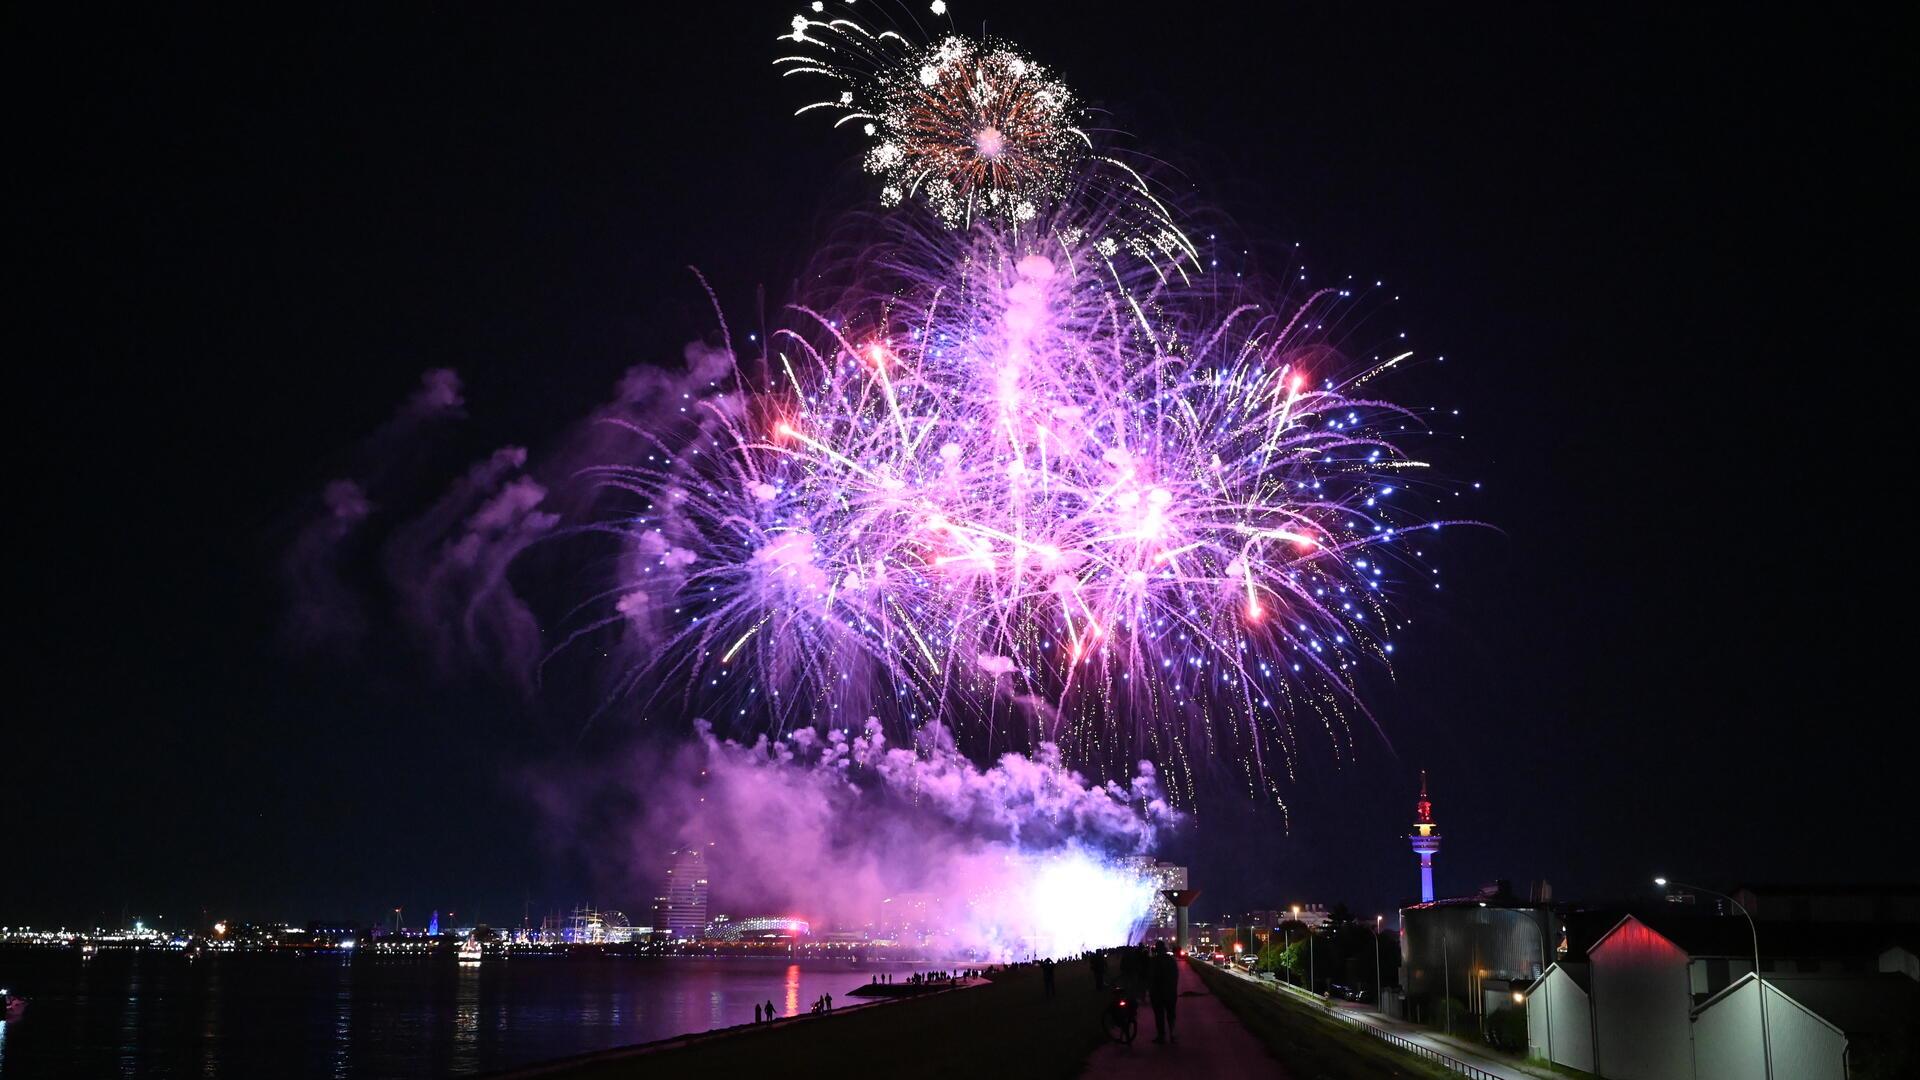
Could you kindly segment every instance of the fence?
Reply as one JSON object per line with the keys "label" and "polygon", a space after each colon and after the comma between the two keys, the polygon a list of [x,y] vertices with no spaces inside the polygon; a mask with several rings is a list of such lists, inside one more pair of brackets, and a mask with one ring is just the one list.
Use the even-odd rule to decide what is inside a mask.
{"label": "fence", "polygon": [[1325,999],[1303,988],[1281,982],[1271,983],[1260,983],[1280,991],[1304,1003],[1320,1008],[1326,1015],[1340,1019],[1358,1030],[1390,1044],[1399,1049],[1440,1065],[1449,1070],[1475,1080],[1506,1080],[1501,1075],[1484,1070],[1365,1022],[1332,1005]]}
{"label": "fence", "polygon": [[1347,1018],[1355,1027],[1404,1051],[1441,1065],[1449,1070],[1476,1080],[1505,1080],[1500,1075],[1486,1071],[1366,1023]]}

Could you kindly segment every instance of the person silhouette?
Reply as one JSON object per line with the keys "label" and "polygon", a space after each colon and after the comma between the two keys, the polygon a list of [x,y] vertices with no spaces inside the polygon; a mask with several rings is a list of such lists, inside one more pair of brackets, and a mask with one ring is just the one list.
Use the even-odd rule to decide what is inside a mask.
{"label": "person silhouette", "polygon": [[762,1023],[762,1007],[759,1003],[755,1003],[754,1008],[754,1024]]}
{"label": "person silhouette", "polygon": [[765,1005],[766,1019],[770,1021],[775,1018],[774,1006],[771,1000],[768,1000]]}
{"label": "person silhouette", "polygon": [[1156,943],[1149,965],[1148,992],[1156,1023],[1155,1043],[1174,1041],[1179,973],[1176,959],[1163,941]]}

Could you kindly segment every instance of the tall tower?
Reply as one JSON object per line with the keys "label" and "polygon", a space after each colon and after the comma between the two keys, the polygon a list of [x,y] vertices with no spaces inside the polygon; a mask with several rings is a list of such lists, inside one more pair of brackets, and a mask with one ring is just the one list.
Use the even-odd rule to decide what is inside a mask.
{"label": "tall tower", "polygon": [[1419,856],[1421,871],[1421,903],[1431,903],[1434,899],[1432,860],[1434,855],[1440,849],[1441,838],[1432,817],[1432,804],[1427,791],[1426,772],[1422,769],[1420,794],[1416,806],[1417,818],[1413,833],[1409,838],[1413,851]]}
{"label": "tall tower", "polygon": [[709,881],[703,850],[695,845],[672,852],[672,863],[667,873],[665,911],[656,917],[657,928],[668,930],[675,939],[698,938],[703,934],[708,919]]}

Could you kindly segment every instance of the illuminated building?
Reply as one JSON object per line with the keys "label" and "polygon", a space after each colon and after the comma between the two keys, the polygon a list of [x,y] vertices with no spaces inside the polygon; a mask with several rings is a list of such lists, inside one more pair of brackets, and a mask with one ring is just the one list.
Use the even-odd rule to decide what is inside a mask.
{"label": "illuminated building", "polygon": [[664,903],[655,920],[655,926],[677,939],[689,939],[701,936],[708,922],[709,879],[703,851],[697,847],[687,847],[672,853],[672,863],[667,872]]}
{"label": "illuminated building", "polygon": [[1432,805],[1427,790],[1426,773],[1422,770],[1420,795],[1416,805],[1417,815],[1414,833],[1409,837],[1412,848],[1419,858],[1421,870],[1421,903],[1433,903],[1435,896],[1433,881],[1432,862],[1433,855],[1439,850],[1441,839],[1432,817]]}
{"label": "illuminated building", "polygon": [[1283,913],[1284,917],[1283,921],[1292,921],[1300,923],[1310,929],[1319,930],[1328,927],[1332,921],[1331,913],[1324,904],[1311,903],[1303,905],[1297,905]]}
{"label": "illuminated building", "polygon": [[1122,860],[1122,865],[1151,885],[1154,893],[1148,917],[1147,936],[1153,938],[1172,938],[1177,928],[1177,911],[1163,894],[1171,890],[1185,890],[1188,886],[1188,871],[1186,867],[1157,861],[1152,855],[1135,855]]}
{"label": "illuminated building", "polygon": [[733,920],[721,915],[708,927],[705,935],[709,940],[750,941],[779,939],[786,940],[810,936],[810,924],[804,920],[774,916],[760,916]]}

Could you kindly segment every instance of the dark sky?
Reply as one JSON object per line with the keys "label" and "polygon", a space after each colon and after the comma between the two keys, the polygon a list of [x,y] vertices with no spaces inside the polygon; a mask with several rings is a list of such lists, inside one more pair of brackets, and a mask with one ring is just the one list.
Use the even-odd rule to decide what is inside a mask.
{"label": "dark sky", "polygon": [[[14,687],[0,744],[0,921],[84,921],[121,915],[368,918],[398,903],[508,918],[582,900],[639,907],[563,856],[519,792],[530,768],[597,749],[565,695],[531,706],[486,680],[436,681],[420,657],[385,647],[348,666],[288,654],[276,570],[295,521],[431,366],[461,371],[470,418],[407,467],[434,478],[505,442],[539,447],[592,408],[629,364],[672,360],[713,324],[691,264],[740,312],[763,283],[775,298],[837,213],[867,197],[855,143],[788,116],[797,101],[769,66],[789,5],[630,5],[624,14],[442,5],[303,12],[300,21],[188,8],[60,21],[22,4],[5,14],[12,319]],[[1895,29],[1856,12],[1789,23],[1622,9],[1292,6],[959,3],[1050,63],[1233,219],[1270,270],[1299,255],[1317,273],[1387,279],[1403,297],[1389,317],[1445,362],[1416,382],[1431,403],[1461,410],[1457,473],[1486,485],[1474,508],[1503,531],[1455,534],[1438,550],[1447,590],[1416,598],[1395,681],[1374,699],[1390,744],[1366,731],[1347,760],[1307,739],[1288,817],[1223,798],[1203,807],[1181,849],[1205,893],[1200,912],[1310,900],[1389,910],[1417,885],[1405,839],[1419,768],[1432,772],[1444,892],[1503,876],[1598,900],[1631,892],[1656,870],[1691,879],[1907,879],[1908,702],[1892,693],[1904,647],[1904,453],[1896,449],[1910,270],[1885,271],[1911,209],[1894,201],[1911,79],[1892,76]],[[625,852],[632,837],[583,838]]]}

